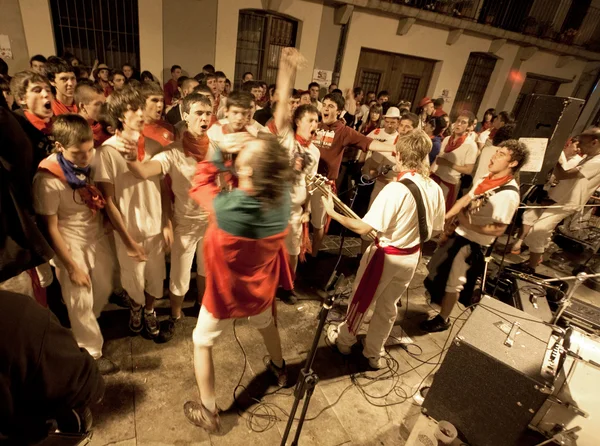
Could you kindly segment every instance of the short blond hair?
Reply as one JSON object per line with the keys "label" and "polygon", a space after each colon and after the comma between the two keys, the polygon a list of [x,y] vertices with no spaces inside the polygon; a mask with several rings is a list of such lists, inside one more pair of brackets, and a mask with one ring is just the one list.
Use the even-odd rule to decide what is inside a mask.
{"label": "short blond hair", "polygon": [[414,170],[426,177],[429,175],[429,168],[425,161],[429,154],[432,148],[432,142],[430,137],[422,130],[416,129],[403,136],[399,137],[396,146],[396,154],[403,168],[409,170]]}

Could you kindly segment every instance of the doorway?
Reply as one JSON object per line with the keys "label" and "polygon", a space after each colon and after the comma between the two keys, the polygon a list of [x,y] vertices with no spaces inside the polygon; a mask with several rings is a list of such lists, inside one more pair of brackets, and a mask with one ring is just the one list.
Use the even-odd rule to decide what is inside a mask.
{"label": "doorway", "polygon": [[365,92],[372,91],[379,92],[387,89],[390,95],[390,101],[394,106],[401,100],[410,101],[414,109],[418,101],[427,94],[432,75],[436,61],[376,50],[362,48],[356,73],[354,85],[362,87]]}

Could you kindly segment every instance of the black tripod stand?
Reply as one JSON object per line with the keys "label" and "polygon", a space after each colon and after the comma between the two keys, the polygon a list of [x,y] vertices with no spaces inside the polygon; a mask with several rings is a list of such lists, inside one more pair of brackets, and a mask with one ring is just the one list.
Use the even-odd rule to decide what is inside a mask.
{"label": "black tripod stand", "polygon": [[316,355],[317,349],[327,318],[329,312],[332,307],[334,301],[342,293],[337,291],[344,277],[342,274],[337,281],[333,291],[329,292],[323,302],[319,315],[319,322],[310,351],[308,355],[304,366],[300,373],[294,392],[295,398],[282,439],[281,446],[285,446],[300,402],[304,397],[304,402],[292,444],[292,446],[297,446],[310,401],[316,385],[319,381],[317,374],[311,369]]}

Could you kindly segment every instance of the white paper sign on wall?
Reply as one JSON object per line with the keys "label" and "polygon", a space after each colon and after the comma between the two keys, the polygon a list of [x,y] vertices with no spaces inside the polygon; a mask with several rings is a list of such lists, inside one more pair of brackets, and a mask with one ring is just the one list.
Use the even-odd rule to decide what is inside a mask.
{"label": "white paper sign on wall", "polygon": [[327,70],[314,69],[313,73],[313,77],[312,82],[316,82],[325,87],[327,87],[332,83],[332,79],[333,71]]}
{"label": "white paper sign on wall", "polygon": [[13,59],[12,48],[11,50],[10,40],[8,35],[0,34],[0,57],[4,59]]}

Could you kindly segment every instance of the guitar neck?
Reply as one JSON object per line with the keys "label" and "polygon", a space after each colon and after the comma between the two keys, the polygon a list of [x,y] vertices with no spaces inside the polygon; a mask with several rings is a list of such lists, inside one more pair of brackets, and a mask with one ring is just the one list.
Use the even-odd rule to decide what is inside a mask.
{"label": "guitar neck", "polygon": [[[334,194],[332,194],[332,197],[335,207],[339,209],[341,214],[347,217],[360,220],[360,217],[350,208],[344,203]],[[325,185],[321,183],[315,182],[314,185],[324,196],[329,196],[330,191]],[[371,240],[375,240],[377,236],[374,230],[369,233],[365,235]]]}

